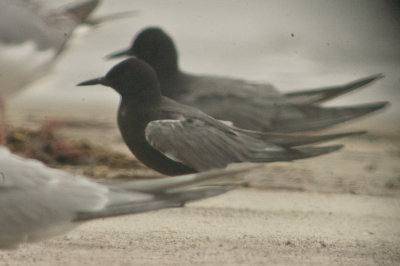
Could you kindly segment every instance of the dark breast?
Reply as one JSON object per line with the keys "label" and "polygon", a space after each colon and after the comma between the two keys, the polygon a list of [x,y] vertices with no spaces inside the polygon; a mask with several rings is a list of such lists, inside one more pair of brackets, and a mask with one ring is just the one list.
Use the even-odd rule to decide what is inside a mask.
{"label": "dark breast", "polygon": [[136,112],[131,108],[125,108],[121,105],[118,115],[118,123],[120,131],[124,141],[130,150],[136,157],[140,161],[147,166],[165,175],[179,175],[193,173],[198,172],[178,162],[171,160],[155,149],[146,141],[144,131],[147,123],[151,121],[151,115],[147,112]]}

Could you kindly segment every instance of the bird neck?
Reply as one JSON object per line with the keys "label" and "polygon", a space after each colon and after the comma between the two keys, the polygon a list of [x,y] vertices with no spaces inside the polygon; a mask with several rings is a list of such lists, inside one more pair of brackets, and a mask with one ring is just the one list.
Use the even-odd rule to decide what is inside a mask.
{"label": "bird neck", "polygon": [[159,80],[162,81],[167,81],[176,79],[176,78],[179,74],[179,69],[176,61],[174,62],[169,62],[167,65],[164,61],[162,64],[154,64],[154,66],[153,67],[157,74]]}
{"label": "bird neck", "polygon": [[137,92],[134,94],[125,94],[121,95],[121,104],[125,104],[131,106],[136,106],[140,107],[147,106],[151,106],[156,104],[160,101],[162,97],[159,91],[155,91],[145,90],[141,92]]}

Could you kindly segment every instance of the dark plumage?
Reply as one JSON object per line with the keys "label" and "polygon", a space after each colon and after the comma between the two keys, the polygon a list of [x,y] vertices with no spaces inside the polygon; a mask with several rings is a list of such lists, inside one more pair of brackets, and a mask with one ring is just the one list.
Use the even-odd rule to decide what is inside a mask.
{"label": "dark plumage", "polygon": [[276,90],[273,86],[265,84],[254,84],[246,81],[222,77],[194,75],[180,71],[178,64],[178,54],[173,41],[166,33],[159,28],[147,28],[138,34],[129,49],[110,55],[109,59],[125,55],[133,55],[145,61],[152,66],[158,75],[163,95],[182,103],[197,108],[218,119],[233,121],[234,126],[259,131],[294,132],[318,130],[332,126],[342,122],[357,118],[386,107],[387,102],[380,102],[344,107],[321,107],[319,104],[346,93],[365,86],[378,79],[383,78],[381,74],[368,77],[343,85],[283,94]]}
{"label": "dark plumage", "polygon": [[168,175],[177,175],[207,170],[213,168],[223,168],[230,163],[241,162],[261,162],[288,161],[321,155],[340,149],[342,145],[322,147],[291,148],[293,147],[331,139],[348,135],[364,133],[358,132],[320,136],[292,136],[273,134],[268,134],[236,128],[217,120],[194,108],[180,104],[166,97],[162,96],[156,74],[148,64],[139,59],[131,58],[116,65],[103,77],[83,82],[78,85],[91,85],[100,84],[111,87],[121,95],[121,101],[118,113],[118,125],[124,141],[135,156],[146,165],[155,170]]}

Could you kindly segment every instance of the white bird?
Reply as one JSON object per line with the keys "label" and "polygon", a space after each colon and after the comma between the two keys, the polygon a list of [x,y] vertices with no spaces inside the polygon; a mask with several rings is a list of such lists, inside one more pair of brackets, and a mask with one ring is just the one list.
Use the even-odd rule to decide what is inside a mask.
{"label": "white bird", "polygon": [[85,22],[87,18],[97,5],[99,0],[82,0],[70,6],[54,10],[47,10],[43,7],[26,0],[0,0],[0,92],[2,96],[6,96],[22,88],[29,83],[43,76],[58,56],[63,50],[72,33],[76,27]]}
{"label": "white bird", "polygon": [[82,0],[68,7],[52,11],[44,9],[44,7],[35,3],[31,0],[0,0],[0,142],[5,145],[5,97],[18,91],[30,83],[40,78],[46,74],[64,49],[69,38],[76,27],[84,22],[97,5],[100,0]]}
{"label": "white bird", "polygon": [[0,126],[1,142],[5,144],[4,98],[16,92],[25,87],[30,83],[44,76],[49,70],[61,53],[64,51],[68,41],[74,30],[81,24],[98,24],[104,21],[108,20],[132,15],[133,11],[126,11],[105,16],[98,18],[89,18],[90,15],[99,4],[100,0],[79,0],[57,9],[50,10],[32,0],[0,0]]}
{"label": "white bird", "polygon": [[243,167],[230,170],[218,170],[169,178],[114,183],[91,179],[47,167],[43,164],[35,160],[22,158],[11,153],[7,148],[0,146],[0,248],[15,248],[21,243],[37,241],[67,232],[82,223],[91,219],[130,214],[170,207],[181,207],[185,202],[218,195],[228,191],[236,187],[235,180],[239,179],[240,174],[251,169]]}

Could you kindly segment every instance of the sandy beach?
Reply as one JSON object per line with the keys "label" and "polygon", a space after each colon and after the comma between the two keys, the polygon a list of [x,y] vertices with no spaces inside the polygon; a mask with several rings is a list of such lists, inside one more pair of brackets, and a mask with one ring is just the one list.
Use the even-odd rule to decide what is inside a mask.
{"label": "sandy beach", "polygon": [[[214,198],[188,204],[183,208],[163,210],[131,216],[99,220],[84,224],[68,234],[42,242],[21,246],[18,250],[0,251],[0,265],[185,265],[192,264],[227,265],[395,265],[400,263],[400,182],[399,171],[400,144],[398,135],[377,134],[373,132],[367,135],[340,140],[331,143],[343,143],[347,146],[341,151],[321,157],[289,163],[271,163],[249,173],[250,185]],[[67,139],[86,139],[90,135],[91,144],[101,143],[105,147],[129,155],[128,151],[121,141],[114,123],[104,119],[96,123],[82,120],[74,125],[60,129],[57,133]],[[32,126],[38,122],[32,118],[32,113],[24,116],[19,113],[13,121],[18,125]],[[82,167],[72,166],[64,169],[77,173],[83,173]],[[147,176],[157,175],[154,171],[139,168],[140,172]],[[118,170],[106,169],[111,175]]]}
{"label": "sandy beach", "polygon": [[41,243],[21,247],[18,251],[0,251],[1,262],[7,265],[172,265],[204,264],[213,265],[396,265],[400,262],[399,225],[399,198],[375,197],[371,196],[275,191],[267,191],[255,189],[241,189],[217,198],[191,204],[182,209],[164,210],[152,213],[110,219],[89,223],[66,235]]}

